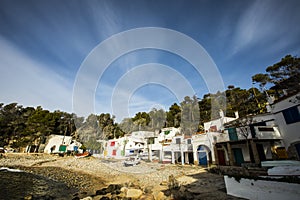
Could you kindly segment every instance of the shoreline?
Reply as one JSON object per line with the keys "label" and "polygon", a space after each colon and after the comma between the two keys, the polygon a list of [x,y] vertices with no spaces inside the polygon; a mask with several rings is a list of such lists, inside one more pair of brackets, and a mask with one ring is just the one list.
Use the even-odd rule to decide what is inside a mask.
{"label": "shoreline", "polygon": [[93,199],[100,199],[99,192],[106,188],[108,188],[112,185],[118,185],[119,189],[122,187],[127,188],[126,192],[131,189],[141,192],[147,199],[176,199],[180,198],[191,199],[241,199],[226,194],[225,184],[222,176],[215,174],[208,173],[205,169],[197,166],[187,166],[142,162],[139,165],[131,167],[124,167],[121,160],[107,159],[103,159],[91,157],[77,159],[71,156],[61,157],[56,155],[42,154],[21,154],[11,153],[0,159],[0,167],[18,168],[27,172],[49,178],[50,179],[64,183],[71,188],[76,188],[79,192],[73,196],[78,199],[90,196]]}

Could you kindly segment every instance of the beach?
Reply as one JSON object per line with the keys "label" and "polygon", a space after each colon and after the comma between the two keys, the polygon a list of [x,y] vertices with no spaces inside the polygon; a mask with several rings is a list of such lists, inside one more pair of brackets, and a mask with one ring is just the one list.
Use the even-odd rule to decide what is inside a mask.
{"label": "beach", "polygon": [[[240,199],[226,194],[225,186],[223,176],[210,173],[204,168],[192,165],[175,165],[169,164],[153,163],[142,161],[139,165],[127,167],[123,166],[123,160],[90,157],[82,158],[76,158],[72,156],[64,156],[45,154],[24,154],[10,153],[3,156],[0,160],[0,167],[7,167],[13,169],[19,169],[25,172],[55,181],[59,184],[65,184],[67,193],[72,193],[71,197],[66,197],[68,199],[159,199]],[[24,194],[27,199],[34,199],[34,194]],[[49,199],[63,199],[64,197],[50,196]]]}

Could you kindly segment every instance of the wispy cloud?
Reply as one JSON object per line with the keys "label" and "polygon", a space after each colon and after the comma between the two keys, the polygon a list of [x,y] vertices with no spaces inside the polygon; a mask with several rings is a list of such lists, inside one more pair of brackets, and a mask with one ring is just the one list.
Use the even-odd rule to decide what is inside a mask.
{"label": "wispy cloud", "polygon": [[288,1],[277,1],[267,0],[263,1],[257,0],[246,10],[238,21],[233,37],[232,50],[232,54],[235,54],[240,51],[247,50],[256,46],[263,45],[267,46],[277,42],[284,39],[284,42],[279,42],[276,47],[273,51],[280,49],[285,48],[295,40],[300,34],[300,30],[299,26],[294,25],[298,23],[297,21],[297,17],[299,21],[298,8],[293,4]]}
{"label": "wispy cloud", "polygon": [[70,82],[68,82],[62,77],[56,73],[50,70],[51,66],[47,66],[32,59],[25,54],[9,42],[0,37],[0,50],[1,70],[0,77],[2,84],[0,84],[1,97],[0,101],[6,103],[16,102],[26,106],[34,106],[40,105],[46,109],[54,110],[58,109],[71,112],[71,100],[72,90]]}
{"label": "wispy cloud", "polygon": [[[34,1],[23,1],[1,1],[0,12],[0,31],[1,101],[6,102],[16,101],[25,105],[40,105],[48,109],[61,109],[71,111],[72,103],[72,86],[76,84],[76,74],[81,73],[80,66],[92,51],[100,44],[113,35],[133,28],[152,27],[167,27],[187,34],[198,42],[203,42],[210,50],[212,55],[226,79],[230,79],[230,84],[236,84],[240,85],[245,82],[254,69],[243,69],[247,60],[255,60],[259,56],[263,57],[265,63],[270,61],[265,55],[274,55],[275,51],[286,52],[299,52],[299,39],[300,31],[297,1],[282,1],[272,0],[241,2],[231,1],[219,2],[220,6],[216,7],[214,2],[194,2],[187,4],[182,1],[177,1],[172,5],[148,1],[137,1],[133,4],[129,1],[63,1]],[[124,74],[128,73],[136,66],[147,63],[160,63],[170,66],[188,79],[195,90],[200,96],[208,92],[216,92],[224,87],[221,79],[217,80],[221,75],[218,70],[212,70],[209,63],[204,63],[200,56],[208,56],[198,50],[193,50],[177,39],[171,38],[170,34],[161,35],[153,38],[153,43],[174,49],[180,49],[184,47],[183,54],[189,52],[190,57],[180,59],[159,50],[152,52],[146,49],[130,52],[122,52],[121,49],[151,36],[143,34],[126,41],[112,40],[100,54],[95,55],[93,59],[88,61],[93,66],[82,78],[82,82],[88,84],[93,79],[92,87],[84,87],[79,97],[88,97],[96,99],[92,103],[81,102],[89,108],[83,110],[89,113],[94,110],[98,113],[105,112],[112,112],[111,105],[112,93],[118,81]],[[145,87],[134,92],[120,86],[120,92],[129,102],[130,113],[137,111],[149,110],[152,105],[167,105],[176,98],[163,89],[149,92]],[[179,89],[183,85],[162,71],[156,73],[158,83],[167,78]],[[138,77],[132,77],[130,81],[136,84],[140,79],[149,80],[144,83],[152,84],[149,72]],[[187,61],[199,59],[200,70],[191,69],[193,64]],[[104,67],[103,77],[99,77],[98,69]],[[178,15],[183,10],[189,12]],[[253,62],[246,64],[254,67]],[[158,99],[153,98],[157,92]],[[272,57],[278,59],[278,54]],[[254,65],[261,66],[261,62]],[[101,66],[102,62],[108,66]]]}

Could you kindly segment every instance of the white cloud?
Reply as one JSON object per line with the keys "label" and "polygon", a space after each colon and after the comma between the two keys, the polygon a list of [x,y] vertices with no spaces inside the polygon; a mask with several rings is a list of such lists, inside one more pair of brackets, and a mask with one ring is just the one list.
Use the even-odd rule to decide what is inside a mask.
{"label": "white cloud", "polygon": [[11,43],[0,37],[0,65],[1,69],[0,78],[1,83],[0,86],[1,96],[0,102],[7,103],[16,102],[25,106],[36,106],[40,105],[45,109],[55,110],[58,109],[71,112],[72,92],[71,84],[61,76],[50,70],[52,66],[47,66],[34,60],[18,49],[13,45]]}
{"label": "white cloud", "polygon": [[[261,45],[268,46],[277,43],[277,47],[272,50],[274,51],[285,48],[290,44],[296,40],[300,33],[300,28],[294,24],[299,22],[295,19],[299,18],[297,8],[293,7],[294,5],[288,2],[274,1],[270,1],[266,0],[264,1],[256,1],[244,12],[242,16],[238,21],[233,37],[232,50],[232,54],[236,54],[238,52],[246,49],[255,45]],[[284,40],[284,43],[279,41]]]}

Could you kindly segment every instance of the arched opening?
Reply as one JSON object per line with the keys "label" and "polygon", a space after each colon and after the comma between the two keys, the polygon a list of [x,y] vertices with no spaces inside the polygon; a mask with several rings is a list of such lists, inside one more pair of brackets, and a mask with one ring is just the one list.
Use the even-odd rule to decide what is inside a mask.
{"label": "arched opening", "polygon": [[197,149],[198,161],[199,165],[203,166],[207,166],[211,164],[212,160],[211,153],[210,149],[208,147],[204,145],[199,145]]}

